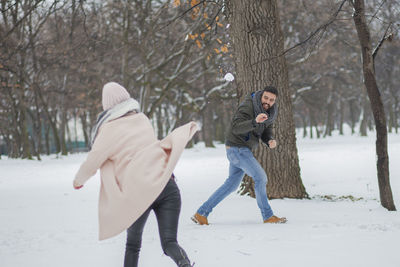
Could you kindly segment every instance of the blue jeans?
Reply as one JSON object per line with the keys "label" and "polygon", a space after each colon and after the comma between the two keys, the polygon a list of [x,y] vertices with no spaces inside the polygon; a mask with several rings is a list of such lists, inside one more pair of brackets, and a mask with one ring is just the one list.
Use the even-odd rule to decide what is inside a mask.
{"label": "blue jeans", "polygon": [[264,221],[268,219],[274,214],[268,202],[268,198],[266,192],[267,176],[264,170],[254,156],[251,150],[246,147],[231,147],[227,149],[227,157],[230,163],[229,168],[229,176],[226,180],[197,211],[200,215],[207,217],[211,213],[212,209],[216,206],[226,197],[231,193],[237,190],[243,178],[245,173],[253,179],[255,184],[255,191],[258,208],[259,206]]}

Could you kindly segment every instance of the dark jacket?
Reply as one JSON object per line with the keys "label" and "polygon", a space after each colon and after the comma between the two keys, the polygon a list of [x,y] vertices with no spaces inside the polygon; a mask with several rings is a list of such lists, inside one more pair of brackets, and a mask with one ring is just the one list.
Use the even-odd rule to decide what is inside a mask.
{"label": "dark jacket", "polygon": [[247,95],[245,99],[240,105],[234,115],[229,129],[226,136],[226,140],[225,144],[228,146],[243,147],[247,147],[253,149],[257,147],[260,139],[268,146],[268,141],[274,139],[273,134],[273,124],[272,122],[268,124],[264,123],[257,123],[255,120],[255,116],[253,108],[253,103],[251,95]]}

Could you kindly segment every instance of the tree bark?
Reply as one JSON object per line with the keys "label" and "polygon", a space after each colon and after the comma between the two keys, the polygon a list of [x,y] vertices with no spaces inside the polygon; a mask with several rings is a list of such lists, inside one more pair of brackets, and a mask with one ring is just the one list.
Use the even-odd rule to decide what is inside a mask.
{"label": "tree bark", "polygon": [[385,113],[384,108],[379,89],[378,88],[375,76],[370,35],[365,15],[365,9],[364,0],[356,0],[353,2],[355,11],[353,15],[353,19],[355,24],[362,53],[364,82],[368,95],[370,101],[375,123],[377,137],[376,142],[377,163],[378,181],[380,193],[380,198],[382,206],[391,211],[396,210],[393,199],[389,177],[389,160],[387,148],[387,131]]}
{"label": "tree bark", "polygon": [[49,123],[53,133],[53,138],[55,143],[56,149],[56,153],[59,153],[61,150],[61,146],[59,137],[58,132],[56,121],[56,116],[54,116],[54,120],[53,120],[49,110],[48,103],[45,101],[41,90],[39,90],[37,91],[40,102],[41,101],[43,108],[43,110],[47,118],[48,123]]}
{"label": "tree bark", "polygon": [[304,139],[307,135],[307,120],[306,116],[302,116],[301,119],[302,119],[303,127],[303,137]]}
{"label": "tree bark", "polygon": [[360,135],[363,136],[367,136],[367,126],[369,117],[368,101],[363,88],[363,95],[362,99],[363,103],[362,110],[362,116],[360,126]]}
{"label": "tree bark", "polygon": [[349,103],[349,108],[351,124],[351,134],[353,135],[355,133],[355,129],[356,119],[354,103],[354,99],[350,99],[352,100],[349,100],[348,105]]}
{"label": "tree bark", "polygon": [[326,122],[326,126],[325,130],[324,137],[328,136],[332,136],[332,132],[334,129],[333,115],[334,109],[334,104],[332,99],[333,97],[332,89],[330,89],[330,92],[328,98],[328,104]]}
{"label": "tree bark", "polygon": [[207,104],[207,106],[203,109],[202,116],[203,122],[202,129],[203,137],[205,144],[206,147],[210,147],[214,148],[213,139],[214,133],[213,135],[214,130],[213,113],[211,106],[212,105]]}
{"label": "tree bark", "polygon": [[83,114],[80,115],[80,118],[82,126],[82,130],[84,138],[85,146],[88,147],[89,143],[88,127],[87,122],[87,114],[84,110]]}
{"label": "tree bark", "polygon": [[164,131],[163,122],[162,107],[158,107],[157,110],[156,114],[157,132],[158,139],[160,140],[164,138]]}
{"label": "tree bark", "polygon": [[278,143],[278,148],[271,150],[261,146],[254,152],[256,157],[266,171],[269,181],[267,187],[269,198],[301,198],[308,197],[300,176],[300,170],[297,150],[291,98],[286,60],[281,54],[284,48],[282,31],[280,25],[278,8],[276,0],[261,1],[255,0],[228,0],[227,5],[227,13],[230,24],[230,34],[234,49],[236,72],[236,80],[238,91],[238,97],[242,100],[245,95],[253,91],[262,89],[268,85],[274,85],[279,91],[277,102],[279,109],[279,114],[275,123],[275,137]]}
{"label": "tree bark", "polygon": [[340,95],[340,108],[339,115],[340,113],[339,129],[339,133],[340,135],[344,135],[344,128],[343,130],[344,124],[344,103],[342,98]]}

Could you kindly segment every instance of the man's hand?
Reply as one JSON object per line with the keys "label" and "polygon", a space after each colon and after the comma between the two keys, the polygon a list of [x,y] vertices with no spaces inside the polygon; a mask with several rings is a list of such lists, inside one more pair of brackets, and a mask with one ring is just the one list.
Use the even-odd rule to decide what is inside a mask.
{"label": "man's hand", "polygon": [[268,142],[269,148],[274,149],[276,146],[277,145],[276,140],[271,140],[269,141]]}
{"label": "man's hand", "polygon": [[73,185],[74,189],[78,190],[79,189],[83,187],[83,185],[78,184],[74,179]]}
{"label": "man's hand", "polygon": [[255,117],[255,121],[258,123],[261,123],[268,119],[268,115],[264,113],[259,113],[261,114],[258,114],[256,118]]}

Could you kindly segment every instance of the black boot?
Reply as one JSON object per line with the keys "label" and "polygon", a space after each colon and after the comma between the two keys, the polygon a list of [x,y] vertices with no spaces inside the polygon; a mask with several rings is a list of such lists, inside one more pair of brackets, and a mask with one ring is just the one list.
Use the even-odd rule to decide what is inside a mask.
{"label": "black boot", "polygon": [[178,267],[190,267],[195,266],[193,265],[195,264],[191,265],[189,260],[188,259],[184,259],[178,262]]}

